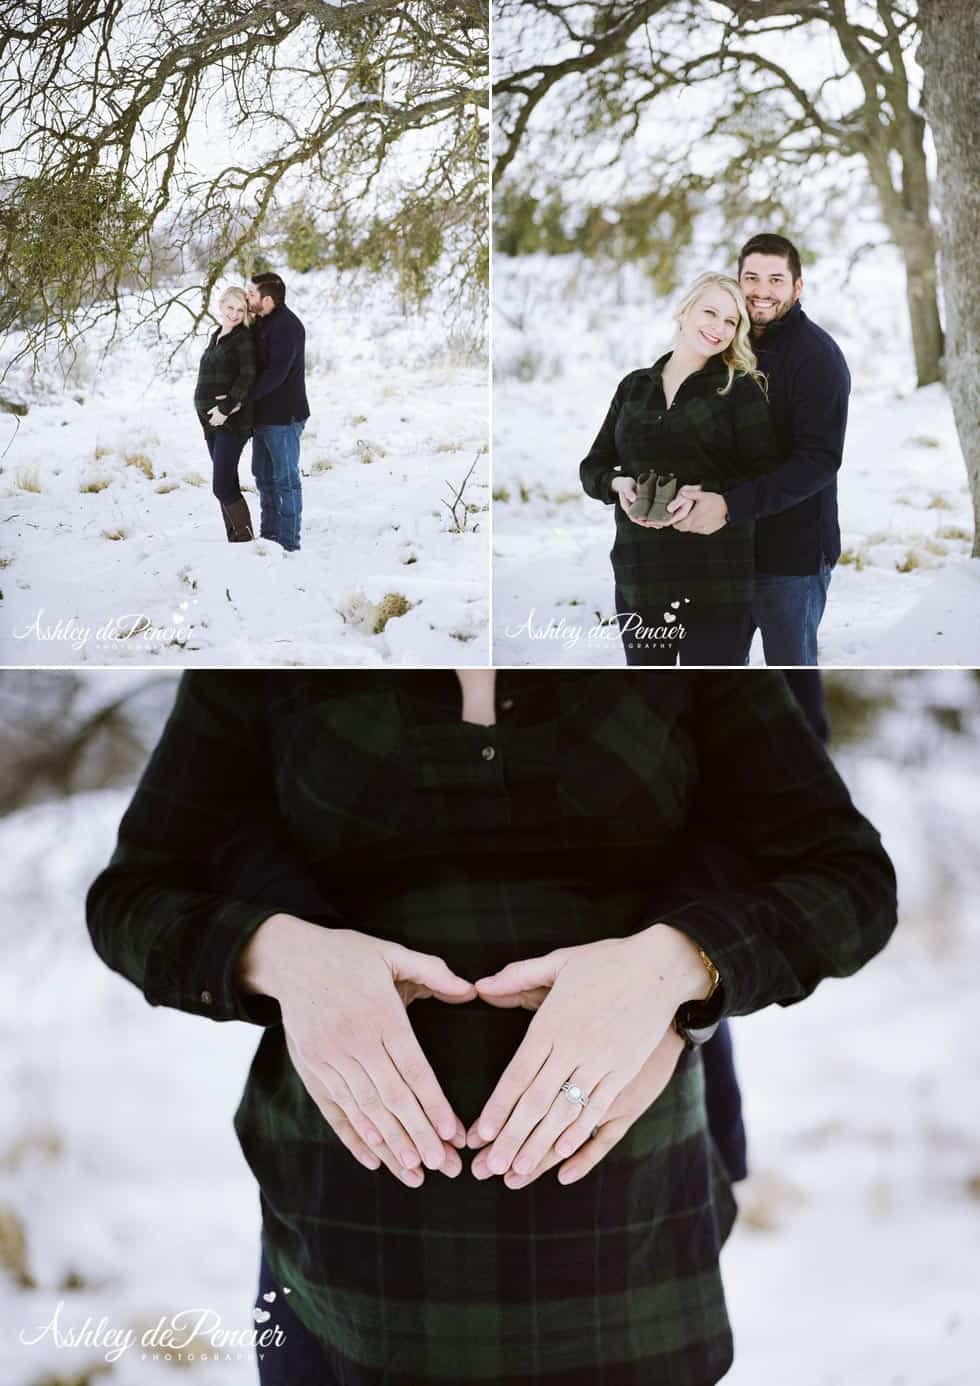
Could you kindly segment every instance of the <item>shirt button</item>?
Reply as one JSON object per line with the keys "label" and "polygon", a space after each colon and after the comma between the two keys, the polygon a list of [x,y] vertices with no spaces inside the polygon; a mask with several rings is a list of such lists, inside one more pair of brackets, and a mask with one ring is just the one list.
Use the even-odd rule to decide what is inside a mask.
{"label": "shirt button", "polygon": [[483,747],[481,753],[482,758],[486,761],[490,761],[494,759],[496,754],[494,747],[489,745]]}
{"label": "shirt button", "polygon": [[509,697],[502,699],[500,706],[503,711],[511,711],[514,706],[514,698]]}
{"label": "shirt button", "polygon": [[205,989],[200,995],[201,1002],[205,1005],[211,1005],[213,1002],[213,996],[211,992]]}

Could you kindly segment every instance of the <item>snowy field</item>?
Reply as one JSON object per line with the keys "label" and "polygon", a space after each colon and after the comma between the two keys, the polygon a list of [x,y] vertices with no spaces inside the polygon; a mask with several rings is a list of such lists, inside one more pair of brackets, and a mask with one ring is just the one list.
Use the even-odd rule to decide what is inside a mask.
{"label": "snowy field", "polygon": [[[18,429],[12,416],[0,413],[0,663],[7,665],[467,665],[488,661],[488,561],[489,497],[486,365],[461,336],[446,328],[438,300],[425,312],[404,314],[393,289],[331,271],[287,276],[287,300],[307,328],[307,381],[311,415],[302,438],[303,522],[300,552],[289,554],[268,540],[229,546],[210,483],[210,460],[191,403],[205,332],[167,361],[187,319],[170,313],[162,340],[154,328],[135,328],[104,354],[93,332],[65,388],[51,365],[31,380],[22,369],[11,378],[31,407]],[[247,445],[238,470],[257,533],[259,514]],[[447,506],[475,459],[476,466],[453,518]]]}
{"label": "snowy field", "polygon": [[[856,978],[823,984],[806,1003],[737,1020],[734,1034],[746,1097],[753,1177],[738,1189],[742,1213],[723,1260],[738,1362],[725,1381],[739,1386],[977,1386],[980,1349],[976,1257],[980,1204],[980,1032],[977,1025],[980,869],[974,843],[980,792],[977,686],[964,675],[939,672],[902,688],[871,743],[840,760],[858,802],[880,827],[899,870],[903,922],[886,951]],[[30,808],[0,822],[0,847],[8,864],[0,923],[0,1084],[0,1366],[3,1386],[92,1381],[93,1386],[162,1386],[177,1379],[217,1386],[248,1386],[256,1380],[249,1354],[175,1368],[144,1359],[138,1343],[107,1368],[102,1349],[25,1343],[60,1310],[62,1332],[105,1321],[103,1331],[141,1331],[180,1311],[210,1309],[234,1332],[250,1328],[258,1258],[258,1202],[230,1124],[259,1031],[149,1008],[135,989],[104,967],[91,950],[82,917],[83,892],[108,857],[127,794],[113,791]],[[915,711],[923,688],[940,689],[949,708],[961,707],[970,734],[955,736]]]}
{"label": "snowy field", "polygon": [[[659,302],[637,267],[607,273],[574,257],[496,257],[494,267],[494,534],[494,659],[497,664],[623,664],[617,631],[588,632],[612,614],[612,511],[582,493],[577,468],[598,431],[617,383],[630,370],[655,359],[671,346],[673,300]],[[853,379],[846,450],[839,481],[843,554],[834,574],[821,633],[820,659],[824,665],[980,665],[980,564],[971,561],[972,509],[950,404],[941,384],[915,390],[902,272],[895,252],[885,247],[863,258],[843,294],[844,266],[832,256],[822,257],[805,277],[804,308],[842,345]],[[757,638],[751,662],[762,663],[761,643]]]}

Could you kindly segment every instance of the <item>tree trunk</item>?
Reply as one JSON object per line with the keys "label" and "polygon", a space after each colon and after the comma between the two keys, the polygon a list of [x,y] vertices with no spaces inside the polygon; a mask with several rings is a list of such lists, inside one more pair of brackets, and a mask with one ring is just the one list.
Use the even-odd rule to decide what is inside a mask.
{"label": "tree trunk", "polygon": [[968,0],[920,0],[921,43],[918,57],[924,73],[924,104],[937,151],[937,187],[940,212],[941,271],[947,319],[945,373],[973,501],[975,528],[973,557],[980,557],[980,277],[976,272],[976,251],[980,238],[980,143],[975,138],[976,80],[980,64],[980,10]]}
{"label": "tree trunk", "polygon": [[944,338],[938,308],[935,240],[930,227],[918,228],[910,235],[902,236],[899,241],[906,273],[906,290],[916,368],[917,386],[921,387],[934,383],[942,378],[942,360],[944,348]]}

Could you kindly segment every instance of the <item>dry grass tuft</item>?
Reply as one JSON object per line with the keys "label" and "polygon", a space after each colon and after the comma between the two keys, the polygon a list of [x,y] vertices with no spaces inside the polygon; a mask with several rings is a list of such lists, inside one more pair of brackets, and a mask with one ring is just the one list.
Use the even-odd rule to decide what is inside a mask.
{"label": "dry grass tuft", "polygon": [[8,1204],[0,1204],[0,1269],[11,1275],[20,1288],[27,1289],[36,1288],[36,1283],[29,1269],[26,1225],[18,1212]]}
{"label": "dry grass tuft", "polygon": [[148,480],[155,480],[152,462],[150,458],[144,454],[138,453],[139,454],[125,455],[123,459],[126,466],[138,468]]}
{"label": "dry grass tuft", "polygon": [[109,487],[111,483],[111,478],[105,477],[92,477],[81,483],[78,490],[82,493],[97,493]]}
{"label": "dry grass tuft", "polygon": [[102,531],[102,537],[112,541],[120,541],[127,538],[127,530],[122,525],[114,528]]}
{"label": "dry grass tuft", "polygon": [[389,620],[402,616],[412,609],[413,605],[401,593],[386,593],[378,604],[374,625],[374,633],[378,634],[383,632]]}
{"label": "dry grass tuft", "polygon": [[372,443],[362,439],[357,439],[355,445],[360,461],[364,464],[368,464],[385,457],[386,453],[384,448],[376,443]]}
{"label": "dry grass tuft", "polygon": [[0,1150],[0,1173],[14,1173],[29,1158],[39,1157],[48,1160],[53,1160],[63,1155],[64,1143],[61,1134],[53,1127],[38,1127],[27,1130],[6,1147]]}
{"label": "dry grass tuft", "polygon": [[43,489],[40,479],[39,470],[36,466],[28,468],[21,468],[15,473],[14,483],[15,487],[23,492],[41,493]]}
{"label": "dry grass tuft", "polygon": [[166,494],[179,489],[180,483],[172,480],[162,482],[155,487],[155,492],[161,494]]}

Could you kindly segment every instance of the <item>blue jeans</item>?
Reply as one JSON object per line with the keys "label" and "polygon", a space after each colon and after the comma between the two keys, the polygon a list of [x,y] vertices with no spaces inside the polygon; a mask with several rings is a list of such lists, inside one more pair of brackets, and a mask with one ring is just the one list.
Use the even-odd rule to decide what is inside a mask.
{"label": "blue jeans", "polygon": [[816,666],[818,662],[817,631],[825,609],[832,568],[824,562],[819,573],[801,576],[777,575],[756,572],[752,612],[752,635],[758,628],[762,634],[766,665],[779,667],[796,666]]}
{"label": "blue jeans", "polygon": [[294,421],[285,425],[259,425],[254,428],[252,454],[252,469],[260,500],[261,521],[260,536],[280,543],[284,549],[292,551],[300,549],[300,529],[302,513],[302,495],[299,463],[301,435],[305,421]]}

